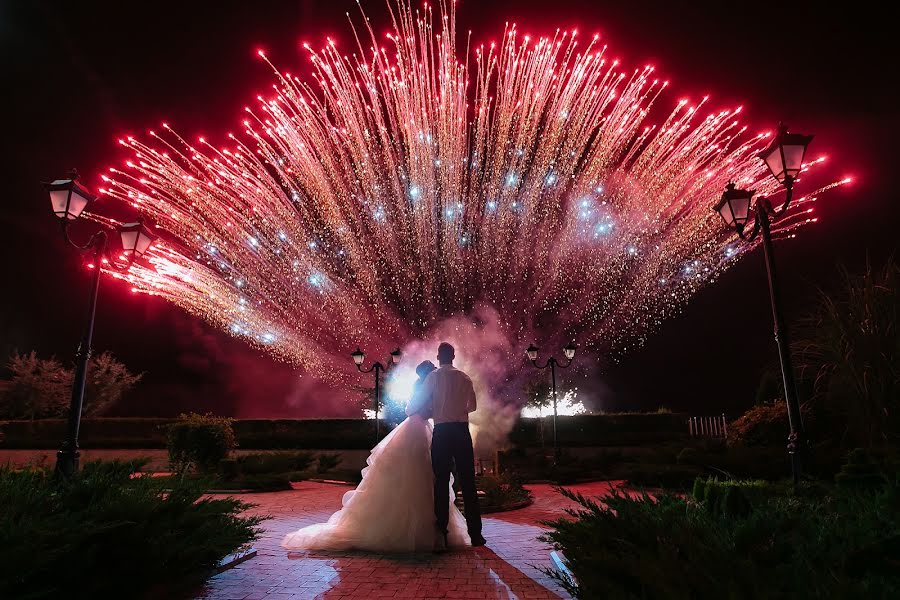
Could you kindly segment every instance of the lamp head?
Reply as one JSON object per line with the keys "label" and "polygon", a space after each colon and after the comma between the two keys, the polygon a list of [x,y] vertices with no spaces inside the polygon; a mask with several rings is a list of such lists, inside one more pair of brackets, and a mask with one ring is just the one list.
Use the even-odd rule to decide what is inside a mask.
{"label": "lamp head", "polygon": [[364,360],[365,356],[364,352],[358,347],[355,351],[350,354],[352,358],[354,363],[358,366],[362,365]]}
{"label": "lamp head", "polygon": [[714,207],[714,211],[718,212],[727,226],[739,230],[743,230],[749,220],[751,212],[751,204],[752,198],[755,192],[752,190],[744,190],[737,188],[733,182],[726,184],[726,188],[721,198]]}
{"label": "lamp head", "polygon": [[66,179],[58,179],[44,184],[49,194],[53,212],[61,222],[66,223],[76,220],[87,206],[97,198],[84,186],[77,181],[78,177],[77,171],[72,169]]}

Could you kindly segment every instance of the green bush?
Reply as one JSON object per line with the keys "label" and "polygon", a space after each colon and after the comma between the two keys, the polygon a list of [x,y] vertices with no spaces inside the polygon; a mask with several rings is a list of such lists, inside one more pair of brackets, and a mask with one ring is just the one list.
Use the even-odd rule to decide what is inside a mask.
{"label": "green bush", "polygon": [[857,448],[850,452],[845,463],[835,477],[835,482],[840,486],[848,488],[860,488],[881,487],[887,482],[889,477],[898,472],[897,466],[890,455],[866,450],[862,448]]}
{"label": "green bush", "polygon": [[497,476],[486,476],[478,477],[476,481],[476,487],[485,493],[479,503],[483,512],[491,512],[524,502],[530,501],[532,497],[531,493],[523,487],[522,482],[513,474],[508,473]]}
{"label": "green bush", "polygon": [[321,474],[326,473],[334,470],[343,461],[339,454],[320,454],[317,458],[316,473]]}
{"label": "green bush", "polygon": [[561,551],[576,581],[572,582],[548,570],[576,598],[750,599],[761,598],[900,598],[900,571],[895,567],[900,559],[900,481],[881,491],[869,493],[836,493],[827,497],[778,494],[748,508],[744,512],[709,511],[702,505],[671,494],[603,497],[603,504],[566,490],[560,492],[580,505],[566,517],[546,524],[553,529],[543,537]]}
{"label": "green bush", "polygon": [[685,447],[678,454],[676,458],[677,464],[684,465],[695,465],[701,463],[702,459],[702,454],[697,448]]}
{"label": "green bush", "polygon": [[788,416],[786,403],[780,399],[776,401],[760,404],[751,408],[728,426],[727,434],[729,446],[741,446],[756,447],[760,446],[775,447],[784,447],[787,443],[787,438],[789,433]]}
{"label": "green bush", "polygon": [[689,489],[697,477],[703,474],[703,468],[690,465],[660,464],[637,462],[626,462],[613,466],[609,471],[609,478],[614,479],[623,479],[633,486],[675,489]]}
{"label": "green bush", "polygon": [[697,478],[694,483],[692,495],[695,501],[700,503],[709,511],[716,514],[745,515],[750,511],[751,505],[763,501],[772,494],[772,486],[767,482],[759,480],[731,480],[721,481],[716,478]]}
{"label": "green bush", "polygon": [[314,455],[309,452],[300,451],[296,452],[278,452],[246,454],[237,458],[239,472],[245,476],[267,474],[275,474],[299,471],[303,471],[310,467],[314,460]]}
{"label": "green bush", "polygon": [[279,473],[263,473],[245,476],[238,482],[238,487],[259,492],[266,491],[280,491],[292,489],[291,481],[298,481],[304,478],[302,474],[294,472],[283,472]]}
{"label": "green bush", "polygon": [[69,480],[60,480],[46,471],[0,469],[0,577],[0,598],[37,599],[69,598],[176,597],[175,589],[195,584],[212,572],[221,559],[257,538],[260,518],[240,516],[250,506],[234,499],[203,499],[201,489],[189,481],[174,481],[170,492],[164,494],[159,483],[149,476],[133,477],[134,466],[124,462],[86,463],[82,471]]}
{"label": "green bush", "polygon": [[233,458],[226,458],[219,461],[218,476],[223,481],[232,481],[238,478],[240,474],[240,472],[237,459]]}
{"label": "green bush", "polygon": [[235,448],[236,442],[232,425],[233,419],[193,413],[179,415],[179,421],[168,426],[167,447],[170,465],[177,472],[184,472],[191,469],[201,473],[212,473],[216,471],[221,460],[228,457],[229,453]]}

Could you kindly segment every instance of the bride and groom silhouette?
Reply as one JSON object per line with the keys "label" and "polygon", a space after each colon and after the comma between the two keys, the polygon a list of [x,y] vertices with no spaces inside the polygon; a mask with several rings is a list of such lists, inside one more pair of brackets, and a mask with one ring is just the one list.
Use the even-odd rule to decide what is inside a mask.
{"label": "bride and groom silhouette", "polygon": [[[452,345],[443,341],[437,349],[438,369],[429,361],[422,362],[415,371],[419,377],[414,386],[414,392],[406,410],[408,417],[371,450],[359,486],[344,495],[341,508],[325,522],[309,526],[287,535],[282,542],[283,547],[292,550],[360,550],[384,552],[401,552],[444,551],[449,547],[480,546],[485,544],[474,478],[474,453],[467,416],[477,408],[473,383],[467,375],[453,366],[455,351]],[[454,464],[465,507],[465,519],[455,505],[451,472]],[[433,429],[428,419],[435,421]]]}

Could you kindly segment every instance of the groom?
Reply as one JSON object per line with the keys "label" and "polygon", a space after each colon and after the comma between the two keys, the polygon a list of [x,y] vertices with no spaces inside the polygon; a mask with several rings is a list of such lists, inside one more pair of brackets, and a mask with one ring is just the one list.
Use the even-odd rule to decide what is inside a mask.
{"label": "groom", "polygon": [[473,446],[468,423],[468,414],[476,410],[476,400],[472,381],[466,374],[453,366],[455,351],[451,344],[444,342],[439,345],[437,357],[440,367],[428,375],[423,384],[420,400],[423,406],[431,406],[435,425],[433,435],[431,452],[434,475],[434,505],[437,529],[440,534],[436,550],[446,550],[449,515],[448,493],[452,461],[456,467],[456,476],[463,495],[468,532],[473,546],[483,546],[486,542],[481,533],[482,527],[479,505],[475,487],[474,456]]}

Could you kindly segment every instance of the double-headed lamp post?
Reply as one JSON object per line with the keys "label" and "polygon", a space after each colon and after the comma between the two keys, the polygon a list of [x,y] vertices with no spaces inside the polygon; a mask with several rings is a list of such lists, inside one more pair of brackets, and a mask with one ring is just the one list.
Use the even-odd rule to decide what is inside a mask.
{"label": "double-headed lamp post", "polygon": [[[793,196],[793,185],[802,169],[804,156],[813,136],[790,133],[782,123],[775,137],[767,148],[759,154],[776,180],[784,187],[786,196],[782,205],[776,209],[768,198],[761,196],[754,197],[756,191],[739,189],[733,183],[729,183],[721,198],[714,208],[720,215],[728,227],[734,228],[741,239],[751,241],[761,233],[768,278],[771,308],[774,322],[774,333],[778,349],[788,412],[790,430],[787,447],[790,457],[793,481],[797,483],[801,471],[799,454],[803,442],[804,430],[791,359],[789,331],[782,316],[770,224],[786,212]],[[752,218],[753,222],[751,231],[747,232],[747,225]]]}
{"label": "double-headed lamp post", "polygon": [[[369,373],[374,371],[375,385],[375,404],[374,408],[375,424],[375,441],[377,445],[379,435],[379,416],[380,394],[380,372],[386,371],[386,367],[379,362],[376,362],[367,369],[363,369],[362,365],[365,358],[364,352],[358,347],[355,351],[350,354],[358,370],[362,373]],[[398,364],[402,357],[402,351],[397,347],[394,351],[390,352],[389,361],[386,361],[388,366]]]}
{"label": "double-headed lamp post", "polygon": [[551,371],[552,401],[553,403],[553,437],[554,463],[559,459],[559,448],[557,434],[557,401],[556,378],[555,370],[558,367],[562,369],[568,368],[572,363],[578,347],[573,342],[571,342],[562,349],[566,360],[564,364],[559,362],[556,358],[552,356],[548,358],[544,365],[539,365],[537,361],[538,359],[539,349],[532,344],[526,349],[526,355],[533,365],[539,369],[545,369],[549,367]]}
{"label": "double-headed lamp post", "polygon": [[[80,455],[78,441],[88,363],[90,357],[100,277],[108,249],[108,231],[103,228],[96,230],[82,246],[70,238],[69,226],[79,218],[86,207],[96,200],[95,196],[77,181],[77,172],[73,170],[66,179],[60,179],[44,184],[50,196],[53,212],[60,221],[65,241],[82,253],[94,255],[91,265],[93,271],[90,286],[87,317],[82,337],[76,352],[76,367],[71,396],[66,437],[57,455],[56,471],[67,478],[78,471]],[[141,221],[120,225],[116,229],[121,239],[123,255],[130,261],[140,257],[147,251],[156,238]]]}

